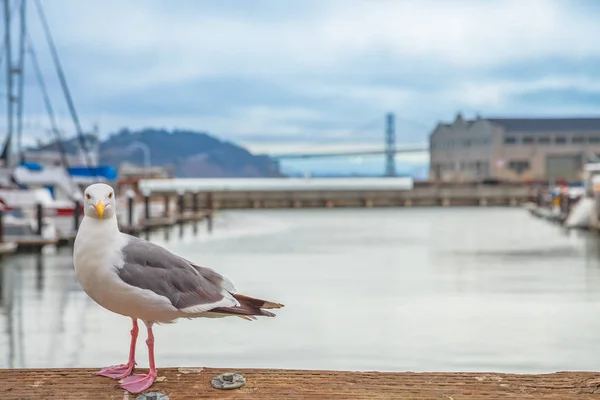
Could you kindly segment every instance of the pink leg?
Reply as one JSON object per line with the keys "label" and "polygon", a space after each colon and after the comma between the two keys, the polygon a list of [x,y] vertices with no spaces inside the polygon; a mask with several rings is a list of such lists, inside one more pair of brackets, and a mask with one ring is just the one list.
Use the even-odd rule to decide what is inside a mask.
{"label": "pink leg", "polygon": [[145,375],[141,374],[136,374],[128,377],[118,386],[132,393],[137,394],[149,388],[154,382],[157,377],[157,373],[154,356],[154,338],[152,328],[152,323],[145,322],[148,336],[146,342],[148,348],[149,360],[149,364],[150,368],[149,373]]}
{"label": "pink leg", "polygon": [[138,335],[139,330],[137,320],[132,318],[133,325],[131,331],[131,338],[129,356],[128,363],[126,364],[116,365],[104,368],[95,374],[98,375],[103,376],[115,379],[121,379],[130,375],[135,367],[136,364],[135,359],[135,355],[136,343]]}

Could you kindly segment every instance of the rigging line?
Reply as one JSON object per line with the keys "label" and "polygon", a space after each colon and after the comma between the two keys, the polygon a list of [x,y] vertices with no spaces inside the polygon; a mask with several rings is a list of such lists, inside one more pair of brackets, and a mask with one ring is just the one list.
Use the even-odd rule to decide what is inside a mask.
{"label": "rigging line", "polygon": [[[51,130],[56,137],[57,145],[65,168],[69,169],[69,164],[60,131],[57,125],[53,108],[47,91],[45,82],[38,62],[37,57],[31,38],[27,34],[27,41],[28,53],[30,56],[35,76],[43,96],[44,103],[50,122]],[[67,175],[73,184],[75,185],[74,179],[69,172]]]}
{"label": "rigging line", "polygon": [[49,120],[50,120],[51,130],[57,138],[57,145],[59,148],[63,162],[68,169],[69,166],[68,159],[66,158],[66,154],[59,129],[56,120],[54,112],[42,73],[38,62],[36,53],[29,35],[27,37],[28,52],[30,56],[35,76],[43,96],[44,103]]}
{"label": "rigging line", "polygon": [[58,55],[45,14],[42,7],[40,0],[36,0],[35,2],[39,17],[42,24],[46,39],[50,48],[52,56],[57,72],[67,103],[79,140],[81,146],[84,152],[86,163],[89,171],[95,176],[97,176],[93,171],[89,157],[88,151],[81,126],[64,73]]}

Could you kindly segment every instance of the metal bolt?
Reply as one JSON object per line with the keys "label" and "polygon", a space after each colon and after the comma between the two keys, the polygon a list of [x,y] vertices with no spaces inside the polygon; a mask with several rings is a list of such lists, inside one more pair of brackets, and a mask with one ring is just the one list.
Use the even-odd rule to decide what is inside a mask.
{"label": "metal bolt", "polygon": [[158,392],[151,392],[143,394],[142,394],[135,399],[137,400],[169,400],[169,398],[166,394]]}
{"label": "metal bolt", "polygon": [[212,379],[211,384],[213,388],[218,389],[226,390],[239,388],[245,385],[246,381],[242,375],[235,373],[224,373]]}

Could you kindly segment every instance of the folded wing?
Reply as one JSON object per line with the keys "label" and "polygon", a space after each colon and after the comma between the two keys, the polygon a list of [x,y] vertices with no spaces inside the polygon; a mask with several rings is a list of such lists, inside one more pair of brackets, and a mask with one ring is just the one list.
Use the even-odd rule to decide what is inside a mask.
{"label": "folded wing", "polygon": [[166,297],[174,307],[187,314],[200,314],[206,312],[234,315],[252,318],[259,315],[268,316],[275,315],[262,309],[281,308],[281,304],[254,298],[235,293],[235,288],[229,280],[211,269],[196,265],[185,259],[172,253],[160,246],[127,234],[127,243],[122,250],[124,262],[118,273],[119,277],[128,284],[143,289],[147,289],[158,295]]}

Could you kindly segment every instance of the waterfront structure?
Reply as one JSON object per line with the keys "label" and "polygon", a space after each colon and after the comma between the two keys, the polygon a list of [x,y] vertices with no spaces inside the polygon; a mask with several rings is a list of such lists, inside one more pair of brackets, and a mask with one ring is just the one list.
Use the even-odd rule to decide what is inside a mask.
{"label": "waterfront structure", "polygon": [[206,209],[280,208],[345,207],[401,207],[424,206],[457,206],[478,205],[482,206],[509,205],[515,206],[530,201],[533,197],[534,191],[531,186],[522,184],[477,185],[471,184],[460,184],[436,185],[425,182],[414,183],[411,177],[383,177],[379,178],[316,178],[304,179],[282,178],[232,178],[226,179],[200,178],[160,179],[144,179],[139,182],[139,189],[150,196],[168,199],[176,195],[194,194],[194,204],[204,204]]}
{"label": "waterfront structure", "polygon": [[439,123],[430,136],[430,181],[468,181],[492,179],[507,181],[550,181],[565,180],[569,182],[581,181],[583,168],[589,153],[600,154],[600,118],[485,118],[478,116],[472,120],[464,119],[459,112],[453,123]]}

